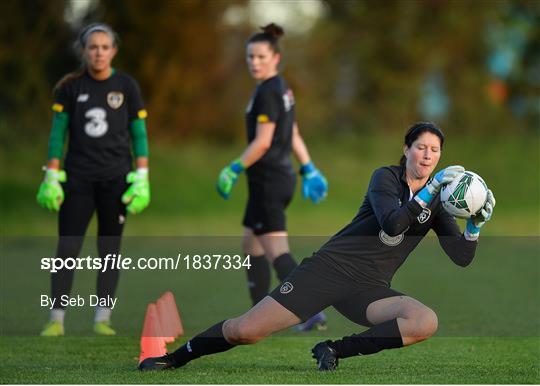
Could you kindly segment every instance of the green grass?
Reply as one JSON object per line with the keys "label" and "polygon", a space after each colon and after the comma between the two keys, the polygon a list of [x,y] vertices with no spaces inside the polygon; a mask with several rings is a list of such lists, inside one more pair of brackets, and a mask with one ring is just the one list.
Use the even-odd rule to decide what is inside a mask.
{"label": "green grass", "polygon": [[3,365],[0,369],[2,383],[47,383],[76,384],[97,383],[148,384],[152,383],[181,384],[253,384],[270,383],[287,384],[291,383],[310,384],[365,384],[370,383],[389,384],[486,383],[490,384],[527,383],[532,384],[540,382],[539,365],[537,360],[539,348],[537,339],[515,338],[435,338],[414,346],[399,350],[385,351],[373,356],[349,358],[341,361],[338,371],[331,373],[317,372],[309,350],[320,338],[272,338],[250,347],[239,347],[226,353],[199,359],[178,370],[158,373],[140,373],[136,370],[137,360],[136,352],[138,343],[137,339],[121,337],[101,338],[66,337],[58,339],[48,339],[36,337],[2,337],[0,342],[4,348],[0,357]]}

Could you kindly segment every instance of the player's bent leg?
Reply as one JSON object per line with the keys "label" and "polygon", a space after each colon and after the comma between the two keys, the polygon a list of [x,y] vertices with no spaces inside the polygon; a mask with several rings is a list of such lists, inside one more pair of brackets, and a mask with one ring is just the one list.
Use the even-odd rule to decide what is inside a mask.
{"label": "player's bent leg", "polygon": [[275,300],[267,295],[264,299],[242,316],[232,319],[226,321],[223,329],[226,340],[232,344],[237,345],[253,344],[263,339],[273,333],[290,327],[297,324],[301,321],[298,317]]}
{"label": "player's bent leg", "polygon": [[172,369],[184,366],[189,362],[200,357],[226,351],[238,345],[255,343],[274,332],[287,328],[298,323],[300,319],[281,305],[271,297],[267,296],[248,312],[240,317],[218,323],[202,333],[193,338],[173,353],[160,357],[147,358],[139,364],[139,369],[143,371]]}
{"label": "player's bent leg", "polygon": [[429,308],[413,298],[400,294],[388,288],[380,288],[363,292],[344,299],[334,306],[338,311],[354,322],[364,325],[372,325],[370,329],[359,334],[354,334],[335,341],[321,342],[312,349],[320,370],[334,370],[337,366],[337,359],[360,355],[367,355],[374,354],[382,350],[397,348],[416,343],[434,334],[437,328],[437,318],[435,313]]}
{"label": "player's bent leg", "polygon": [[438,319],[436,313],[428,307],[414,298],[407,296],[397,296],[378,300],[372,303],[367,307],[366,314],[368,320],[373,324],[377,325],[392,320],[396,318],[403,341],[404,346],[410,345],[425,340],[434,334],[438,327]]}

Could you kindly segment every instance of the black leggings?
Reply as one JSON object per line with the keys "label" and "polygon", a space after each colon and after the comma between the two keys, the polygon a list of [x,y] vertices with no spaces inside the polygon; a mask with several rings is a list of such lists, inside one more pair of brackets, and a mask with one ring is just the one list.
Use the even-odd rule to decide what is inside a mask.
{"label": "black leggings", "polygon": [[[63,186],[65,194],[65,198],[59,213],[59,238],[56,256],[63,259],[70,257],[77,258],[80,252],[88,225],[95,210],[97,214],[98,226],[97,248],[99,257],[103,259],[108,254],[119,254],[120,245],[126,213],[125,205],[121,201],[121,197],[128,186],[123,175],[110,180],[93,182],[68,174],[68,180]],[[55,308],[64,308],[61,304],[61,296],[70,294],[73,282],[74,270],[62,269],[51,275],[51,290],[53,298],[56,299]],[[119,274],[118,269],[108,269],[104,272],[98,271],[96,295],[101,298],[108,296],[114,297],[118,282]]]}

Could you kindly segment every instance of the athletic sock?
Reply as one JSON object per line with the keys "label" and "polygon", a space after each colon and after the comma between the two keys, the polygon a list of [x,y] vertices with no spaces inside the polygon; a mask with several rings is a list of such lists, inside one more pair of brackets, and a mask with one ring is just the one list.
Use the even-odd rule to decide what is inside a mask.
{"label": "athletic sock", "polygon": [[284,253],[276,258],[273,262],[274,269],[275,269],[278,277],[280,281],[283,281],[298,265],[290,253]]}
{"label": "athletic sock", "polygon": [[251,256],[250,260],[251,268],[246,269],[248,284],[250,295],[253,305],[257,304],[261,300],[269,293],[271,277],[270,267],[268,262],[264,255],[259,256]]}
{"label": "athletic sock", "polygon": [[53,308],[50,313],[50,321],[53,322],[59,322],[63,324],[64,322],[65,313],[65,309],[61,308]]}
{"label": "athletic sock", "polygon": [[113,309],[105,307],[99,307],[99,306],[95,308],[95,314],[94,323],[104,322],[108,322],[110,319],[111,314]]}
{"label": "athletic sock", "polygon": [[373,354],[385,349],[389,349],[403,347],[403,341],[398,327],[397,318],[374,326],[368,330],[358,334],[354,334],[336,341],[328,341],[328,345],[336,351],[339,358],[345,358],[358,355],[366,355]]}
{"label": "athletic sock", "polygon": [[227,342],[222,332],[222,328],[225,321],[221,321],[202,333],[196,336],[171,354],[175,362],[176,366],[182,366],[194,359],[196,359],[202,356],[226,351],[236,346]]}

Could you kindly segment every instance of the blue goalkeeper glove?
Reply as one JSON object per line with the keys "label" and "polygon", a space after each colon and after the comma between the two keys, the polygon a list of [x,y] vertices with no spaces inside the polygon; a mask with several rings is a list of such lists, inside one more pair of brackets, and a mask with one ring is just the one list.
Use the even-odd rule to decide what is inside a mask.
{"label": "blue goalkeeper glove", "polygon": [[480,228],[488,221],[492,218],[493,210],[496,204],[495,198],[491,190],[488,190],[487,194],[487,198],[486,202],[480,211],[476,214],[467,219],[466,227],[465,236],[468,240],[473,240],[478,238],[480,232]]}
{"label": "blue goalkeeper glove", "polygon": [[327,196],[328,188],[328,184],[326,179],[318,169],[314,165],[311,161],[306,164],[302,165],[300,169],[300,173],[303,179],[302,194],[304,199],[310,198],[312,202],[316,204],[323,200]]}
{"label": "blue goalkeeper glove", "polygon": [[232,190],[238,179],[240,174],[245,170],[245,166],[241,162],[239,158],[230,164],[221,171],[218,177],[216,187],[218,192],[223,199],[228,199],[230,195]]}
{"label": "blue goalkeeper glove", "polygon": [[464,167],[457,165],[453,166],[450,166],[438,172],[426,185],[414,198],[422,207],[427,207],[435,195],[439,192],[442,186],[450,183],[459,175],[465,171]]}

